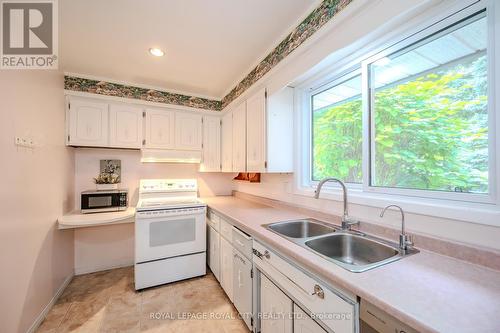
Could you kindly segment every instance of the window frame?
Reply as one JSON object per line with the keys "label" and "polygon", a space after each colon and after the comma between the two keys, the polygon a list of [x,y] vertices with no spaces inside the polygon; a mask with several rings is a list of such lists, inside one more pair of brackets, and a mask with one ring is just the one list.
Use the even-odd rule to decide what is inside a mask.
{"label": "window frame", "polygon": [[[362,73],[362,82],[363,120],[363,190],[367,192],[391,194],[462,201],[494,204],[497,198],[496,173],[495,130],[494,100],[493,96],[494,78],[493,50],[491,21],[491,11],[485,6],[479,3],[463,9],[403,40],[366,59],[361,62]],[[375,171],[374,155],[375,149],[375,124],[372,120],[374,111],[372,107],[374,103],[374,97],[370,90],[370,65],[383,58],[398,53],[409,47],[415,46],[433,35],[449,28],[470,16],[478,15],[483,9],[487,10],[484,16],[487,20],[488,32],[487,50],[488,64],[488,151],[489,156],[488,175],[488,187],[489,193],[485,194],[477,193],[464,193],[417,189],[395,188],[372,185],[372,176]]]}
{"label": "window frame", "polygon": [[[383,207],[388,201],[403,204],[408,211],[414,213],[455,219],[465,221],[500,226],[500,201],[498,194],[500,187],[500,171],[498,167],[500,160],[500,153],[496,153],[496,148],[500,150],[500,137],[496,134],[500,129],[500,116],[495,115],[495,106],[500,104],[500,89],[494,83],[500,79],[500,61],[494,61],[494,54],[500,54],[500,24],[495,25],[495,21],[500,21],[500,4],[495,5],[492,0],[470,0],[466,3],[457,1],[445,12],[439,7],[429,13],[431,18],[422,18],[418,24],[409,23],[404,26],[392,27],[400,35],[382,41],[383,38],[365,40],[364,52],[355,52],[349,57],[344,58],[338,65],[322,72],[296,86],[295,104],[297,127],[297,134],[295,143],[298,152],[296,156],[296,173],[294,177],[294,194],[311,195],[319,182],[312,180],[312,109],[311,98],[317,92],[344,80],[343,77],[357,67],[361,67],[362,77],[362,99],[366,99],[368,87],[368,64],[426,38],[438,31],[448,27],[471,15],[486,9],[488,32],[487,54],[488,58],[488,88],[489,194],[448,192],[442,191],[389,188],[370,186],[370,152],[367,148],[371,145],[370,118],[370,110],[363,100],[363,184],[348,183],[350,202],[356,204],[375,207]],[[340,188],[335,183],[326,183],[323,189],[321,198],[337,201],[341,200]],[[392,28],[388,25],[380,28],[388,31]]]}

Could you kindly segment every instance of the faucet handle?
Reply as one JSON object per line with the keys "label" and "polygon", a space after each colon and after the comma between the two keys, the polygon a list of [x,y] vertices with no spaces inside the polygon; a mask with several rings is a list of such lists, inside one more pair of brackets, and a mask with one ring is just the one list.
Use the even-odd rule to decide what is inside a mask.
{"label": "faucet handle", "polygon": [[348,216],[344,215],[342,218],[342,220],[345,224],[349,225],[353,225],[358,224],[361,222],[357,220]]}
{"label": "faucet handle", "polygon": [[399,244],[401,249],[406,251],[407,250],[413,246],[413,239],[412,235],[406,234],[400,234],[399,239]]}

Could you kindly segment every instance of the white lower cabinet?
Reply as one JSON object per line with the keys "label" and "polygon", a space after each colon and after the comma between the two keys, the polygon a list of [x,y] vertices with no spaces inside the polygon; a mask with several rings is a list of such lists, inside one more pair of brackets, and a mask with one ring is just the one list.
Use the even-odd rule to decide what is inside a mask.
{"label": "white lower cabinet", "polygon": [[317,323],[312,319],[298,306],[294,303],[293,310],[295,315],[294,316],[293,329],[294,333],[326,333],[326,331]]}
{"label": "white lower cabinet", "polygon": [[223,289],[226,293],[229,299],[233,302],[233,248],[230,242],[221,236],[220,239],[220,282]]}
{"label": "white lower cabinet", "polygon": [[[264,275],[273,280],[280,290],[299,304],[321,322],[321,326],[306,315],[301,320],[293,319],[294,332],[325,332],[322,326],[336,333],[353,333],[358,331],[359,321],[359,306],[356,295],[344,290],[331,288],[303,271],[259,242],[253,241],[253,263],[258,272],[257,276],[261,276],[261,292],[269,285]],[[262,317],[262,311],[270,307],[269,303],[273,301],[261,294],[260,309],[257,305]],[[263,328],[267,324],[261,320],[260,324]],[[275,300],[278,296],[272,295]],[[301,311],[298,307],[294,307]],[[271,288],[276,293],[275,289]]]}
{"label": "white lower cabinet", "polygon": [[216,278],[216,279],[220,281],[220,235],[212,226],[208,226],[207,231],[207,241],[208,245],[207,247],[208,251],[207,256],[208,265]]}
{"label": "white lower cabinet", "polygon": [[252,273],[252,262],[241,253],[235,249],[233,249],[233,303],[247,326],[251,330],[252,328]]}
{"label": "white lower cabinet", "polygon": [[261,333],[293,333],[293,301],[288,297],[272,282],[264,275],[261,275],[260,297]]}

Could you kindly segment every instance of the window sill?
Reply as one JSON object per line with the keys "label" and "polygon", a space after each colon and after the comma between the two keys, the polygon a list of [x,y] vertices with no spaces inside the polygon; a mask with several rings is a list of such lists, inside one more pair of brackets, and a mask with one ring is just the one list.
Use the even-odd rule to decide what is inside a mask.
{"label": "window sill", "polygon": [[[367,206],[381,209],[390,204],[396,204],[401,206],[408,213],[455,220],[493,226],[500,227],[500,208],[498,205],[477,203],[461,202],[450,200],[431,199],[390,194],[372,193],[365,192],[359,189],[348,189],[348,199],[349,203],[363,206]],[[342,193],[340,189],[328,188],[324,187],[321,192],[320,198],[325,200],[342,201]],[[314,196],[315,188],[311,187],[303,186],[294,189],[294,194],[306,196],[310,197]]]}

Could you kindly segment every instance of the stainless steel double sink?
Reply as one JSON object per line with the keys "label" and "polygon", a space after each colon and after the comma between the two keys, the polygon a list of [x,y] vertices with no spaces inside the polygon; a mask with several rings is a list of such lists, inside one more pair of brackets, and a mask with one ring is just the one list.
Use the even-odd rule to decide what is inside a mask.
{"label": "stainless steel double sink", "polygon": [[398,245],[357,231],[346,231],[320,221],[313,219],[302,219],[300,220],[286,221],[273,223],[264,225],[265,228],[291,241],[352,272],[361,272],[393,262],[402,258],[420,252],[413,248],[404,253],[400,250]]}

